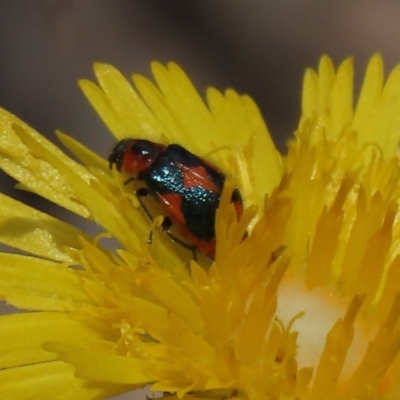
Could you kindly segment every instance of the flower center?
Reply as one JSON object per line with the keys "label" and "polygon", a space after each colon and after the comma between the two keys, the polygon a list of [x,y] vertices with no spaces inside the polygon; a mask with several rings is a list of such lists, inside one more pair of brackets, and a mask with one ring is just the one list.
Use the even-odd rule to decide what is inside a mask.
{"label": "flower center", "polygon": [[[298,331],[297,347],[297,359],[299,368],[310,366],[314,367],[314,372],[319,363],[321,356],[326,344],[327,335],[337,321],[344,318],[349,306],[349,300],[340,296],[340,294],[329,288],[316,288],[309,290],[304,281],[297,278],[288,278],[283,281],[278,290],[278,298],[277,315],[286,327],[296,314],[302,311],[306,314],[294,321],[293,330]],[[354,336],[346,357],[340,376],[341,380],[347,380],[358,366],[365,354],[369,342],[374,336],[377,328],[368,324],[358,316],[354,323]]]}

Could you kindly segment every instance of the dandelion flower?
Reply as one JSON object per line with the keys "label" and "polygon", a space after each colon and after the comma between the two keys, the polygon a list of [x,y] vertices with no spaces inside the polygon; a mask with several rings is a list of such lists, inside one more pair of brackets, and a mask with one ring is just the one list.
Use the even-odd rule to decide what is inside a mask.
{"label": "dandelion flower", "polygon": [[[217,247],[214,261],[201,256],[193,261],[191,253],[174,242],[147,219],[124,175],[108,168],[108,162],[62,132],[57,133],[63,145],[76,156],[72,159],[11,113],[0,111],[0,167],[19,182],[19,188],[31,191],[102,227],[104,232],[95,238],[70,225],[1,194],[0,204],[0,242],[21,253],[0,253],[0,297],[26,312],[0,316],[0,394],[6,399],[101,399],[149,385],[152,391],[164,392],[169,399],[344,399],[391,399],[400,398],[400,260],[399,253],[400,229],[398,207],[400,172],[397,152],[400,128],[400,66],[394,70],[384,84],[383,62],[378,55],[371,58],[358,101],[353,101],[353,61],[345,60],[336,71],[328,57],[322,57],[318,71],[308,70],[304,79],[301,120],[285,157],[278,153],[254,101],[231,90],[224,93],[209,88],[205,103],[183,71],[176,64],[152,64],[155,84],[141,76],[133,75],[134,87],[110,65],[95,64],[98,85],[84,80],[79,85],[117,141],[127,137],[144,138],[160,144],[177,143],[220,168],[228,176],[216,218]],[[239,221],[229,200],[232,189],[239,186],[246,208]],[[151,230],[154,243],[146,243]]]}

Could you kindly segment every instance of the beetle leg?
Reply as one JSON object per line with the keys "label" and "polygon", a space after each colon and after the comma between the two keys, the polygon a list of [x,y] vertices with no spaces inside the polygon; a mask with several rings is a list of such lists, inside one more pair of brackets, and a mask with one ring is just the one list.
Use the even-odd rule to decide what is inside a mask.
{"label": "beetle leg", "polygon": [[[197,258],[196,251],[196,247],[190,245],[173,234],[170,230],[172,223],[171,219],[165,216],[161,225],[162,230],[174,241],[183,247],[191,251],[193,255],[193,258],[196,262]],[[137,189],[136,194],[139,203],[147,216],[152,223],[154,221],[154,217],[150,212],[143,199],[145,197],[151,196],[150,191],[145,187]],[[153,230],[151,230],[148,239],[148,243],[151,244],[152,240]]]}
{"label": "beetle leg", "polygon": [[136,176],[133,176],[124,181],[124,183],[123,183],[125,186],[134,181],[137,180]]}
{"label": "beetle leg", "polygon": [[147,188],[143,187],[138,189],[137,188],[136,195],[139,202],[139,203],[147,216],[152,223],[154,219],[148,208],[143,200],[143,197],[147,197],[151,196],[151,194],[149,190]]}
{"label": "beetle leg", "polygon": [[168,217],[164,217],[163,221],[161,225],[162,229],[172,240],[176,242],[183,247],[191,251],[192,251],[193,257],[194,260],[197,261],[196,247],[191,245],[186,242],[182,240],[171,232],[170,229],[172,225],[172,220]]}
{"label": "beetle leg", "polygon": [[[148,197],[152,194],[150,192],[147,188],[143,187],[138,189],[137,188],[136,195],[140,205],[151,222],[153,222],[154,219],[143,199],[144,197]],[[153,230],[151,230],[147,241],[150,245],[152,242],[152,238]]]}

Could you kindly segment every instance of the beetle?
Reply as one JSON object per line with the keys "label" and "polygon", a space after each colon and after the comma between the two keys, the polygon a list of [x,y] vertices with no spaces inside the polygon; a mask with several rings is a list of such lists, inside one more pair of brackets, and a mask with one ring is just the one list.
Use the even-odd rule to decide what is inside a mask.
{"label": "beetle", "polygon": [[[178,144],[163,145],[142,139],[126,138],[116,144],[108,158],[110,169],[115,165],[118,171],[133,175],[125,183],[135,180],[143,182],[144,186],[137,190],[136,194],[140,204],[151,221],[153,217],[142,198],[149,196],[153,196],[165,212],[162,228],[172,239],[193,252],[195,259],[196,249],[213,259],[215,255],[215,218],[226,176],[216,167],[207,161],[197,156]],[[243,205],[240,192],[237,188],[232,191],[231,201],[234,206],[238,218],[242,215]],[[185,240],[180,239],[170,231],[172,224],[177,226]],[[148,241],[151,242],[151,233]]]}

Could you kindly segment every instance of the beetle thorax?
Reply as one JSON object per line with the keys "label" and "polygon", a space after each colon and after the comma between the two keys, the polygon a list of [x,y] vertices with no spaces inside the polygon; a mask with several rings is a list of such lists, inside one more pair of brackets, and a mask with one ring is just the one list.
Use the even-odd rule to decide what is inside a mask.
{"label": "beetle thorax", "polygon": [[127,172],[132,174],[137,175],[149,168],[155,161],[158,157],[166,148],[162,145],[158,144],[145,140],[132,140],[129,147],[124,155],[123,162],[123,170]]}

